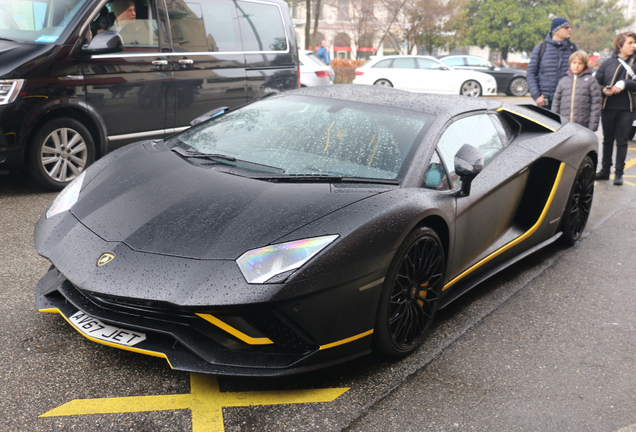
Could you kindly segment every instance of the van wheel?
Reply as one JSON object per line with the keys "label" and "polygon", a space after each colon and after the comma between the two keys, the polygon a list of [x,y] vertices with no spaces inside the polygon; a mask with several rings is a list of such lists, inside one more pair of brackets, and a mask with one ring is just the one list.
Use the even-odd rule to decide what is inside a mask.
{"label": "van wheel", "polygon": [[435,231],[427,227],[421,227],[410,233],[396,254],[385,279],[378,309],[373,344],[375,350],[389,357],[402,357],[414,351],[421,343],[434,318],[442,288],[445,269],[445,256],[442,244]]}
{"label": "van wheel", "polygon": [[70,118],[58,118],[43,125],[36,133],[29,147],[27,174],[36,185],[49,190],[58,191],[62,189],[75,178],[95,160],[95,146],[91,135],[87,128],[78,121]]}

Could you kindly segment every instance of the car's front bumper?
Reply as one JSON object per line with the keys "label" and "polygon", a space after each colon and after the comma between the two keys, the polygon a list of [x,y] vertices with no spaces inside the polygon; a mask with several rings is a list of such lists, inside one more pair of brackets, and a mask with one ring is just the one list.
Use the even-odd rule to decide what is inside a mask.
{"label": "car's front bumper", "polygon": [[[180,308],[163,304],[102,296],[86,292],[76,287],[52,265],[36,287],[36,301],[39,312],[58,313],[79,332],[92,341],[117,348],[166,359],[173,369],[192,372],[240,375],[274,376],[300,372],[328,366],[369,352],[372,330],[330,346],[312,342],[312,336],[303,331],[286,316],[282,308],[264,305],[249,307],[206,309]],[[147,338],[133,345],[106,340],[98,334],[79,328],[83,325],[72,317],[79,312],[126,333],[143,333]]]}

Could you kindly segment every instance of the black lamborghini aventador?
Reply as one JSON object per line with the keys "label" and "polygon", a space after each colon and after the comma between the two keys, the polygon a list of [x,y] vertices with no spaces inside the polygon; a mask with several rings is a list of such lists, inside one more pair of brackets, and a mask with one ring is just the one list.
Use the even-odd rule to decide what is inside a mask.
{"label": "black lamborghini aventador", "polygon": [[415,94],[377,87],[340,85],[292,91],[232,110],[219,109],[196,121],[197,125],[168,139],[134,143],[105,156],[79,176],[58,196],[38,222],[34,233],[37,251],[53,263],[35,289],[39,311],[59,313],[86,338],[109,346],[165,358],[175,370],[240,375],[280,375],[320,368],[374,351],[396,358],[416,350],[438,310],[498,271],[554,241],[577,242],[585,228],[593,198],[597,137],[590,131],[539,108],[509,105],[495,100]]}

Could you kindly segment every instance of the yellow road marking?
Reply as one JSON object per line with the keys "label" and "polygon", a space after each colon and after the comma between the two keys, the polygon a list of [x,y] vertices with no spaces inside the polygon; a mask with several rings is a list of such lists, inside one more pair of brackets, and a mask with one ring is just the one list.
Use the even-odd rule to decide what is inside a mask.
{"label": "yellow road marking", "polygon": [[62,405],[39,416],[45,417],[142,412],[190,409],[192,414],[192,432],[224,432],[223,414],[221,410],[225,407],[330,402],[334,400],[350,389],[342,388],[278,391],[270,391],[222,393],[219,388],[217,376],[191,373],[191,393],[187,394],[86,399],[77,399]]}

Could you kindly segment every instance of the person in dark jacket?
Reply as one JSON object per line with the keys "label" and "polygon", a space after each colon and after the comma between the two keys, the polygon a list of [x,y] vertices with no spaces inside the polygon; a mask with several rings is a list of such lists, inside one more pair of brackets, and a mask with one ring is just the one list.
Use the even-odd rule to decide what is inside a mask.
{"label": "person in dark jacket", "polygon": [[559,114],[568,121],[577,123],[586,127],[593,131],[598,129],[601,111],[602,99],[602,95],[601,88],[589,69],[588,65],[589,61],[588,55],[583,51],[577,51],[570,56],[569,63],[570,70],[567,75],[560,80],[554,95],[552,109],[555,113]]}
{"label": "person in dark jacket", "polygon": [[629,135],[633,119],[632,115],[636,106],[633,93],[636,89],[634,66],[635,57],[634,53],[636,42],[636,33],[626,32],[616,36],[614,40],[615,51],[612,56],[603,62],[596,73],[596,78],[603,90],[604,98],[602,109],[603,147],[602,163],[601,170],[596,173],[596,180],[609,180],[614,145],[616,141],[616,162],[614,174],[614,185],[623,185],[623,173],[627,151]]}
{"label": "person in dark jacket", "polygon": [[571,26],[567,19],[559,17],[552,20],[551,31],[545,36],[545,41],[534,47],[527,70],[527,81],[530,93],[536,104],[550,110],[554,93],[558,83],[568,72],[568,60],[572,53],[578,50],[574,44],[570,42]]}

